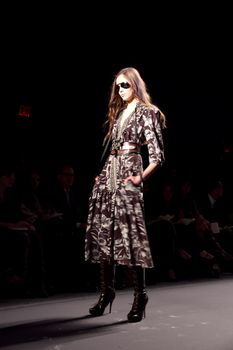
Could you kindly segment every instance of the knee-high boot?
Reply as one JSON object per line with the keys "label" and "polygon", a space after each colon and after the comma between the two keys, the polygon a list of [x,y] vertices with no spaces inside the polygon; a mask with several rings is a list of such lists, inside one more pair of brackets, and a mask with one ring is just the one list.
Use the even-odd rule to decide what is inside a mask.
{"label": "knee-high boot", "polygon": [[134,295],[134,299],[132,307],[130,311],[127,316],[129,322],[140,322],[142,319],[144,315],[145,318],[145,311],[146,305],[148,301],[148,296],[146,292],[145,281],[145,269],[140,266],[135,266],[134,268],[133,266],[133,271]]}
{"label": "knee-high boot", "polygon": [[113,301],[115,298],[115,289],[114,285],[115,281],[115,267],[113,264],[109,264],[106,262],[101,262],[100,265],[100,294],[98,302],[92,307],[88,310],[92,316],[100,316],[104,314],[105,309],[109,304],[109,313],[111,313],[111,309]]}

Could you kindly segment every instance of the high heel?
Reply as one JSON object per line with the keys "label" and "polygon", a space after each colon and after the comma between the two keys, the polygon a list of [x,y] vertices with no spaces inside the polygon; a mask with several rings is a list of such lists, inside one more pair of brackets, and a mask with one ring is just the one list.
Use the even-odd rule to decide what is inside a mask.
{"label": "high heel", "polygon": [[105,292],[101,292],[98,302],[92,307],[89,309],[89,313],[93,316],[99,316],[103,315],[104,312],[106,307],[109,305],[109,313],[111,313],[112,308],[112,304],[115,298],[115,291],[114,289],[109,287]]}
{"label": "high heel", "polygon": [[131,309],[127,316],[128,320],[128,322],[140,322],[144,316],[145,319],[146,315],[146,305],[148,302],[148,297],[146,293],[145,292],[143,293],[135,293],[133,304]]}
{"label": "high heel", "polygon": [[113,302],[115,298],[115,290],[114,286],[115,278],[115,266],[104,261],[105,262],[101,262],[100,267],[100,294],[98,302],[92,307],[89,309],[89,313],[93,316],[100,316],[104,314],[105,309],[109,304],[109,313],[111,313],[112,305]]}
{"label": "high heel", "polygon": [[140,322],[144,316],[145,319],[146,314],[145,310],[148,302],[148,296],[146,292],[145,283],[145,269],[140,266],[134,266],[133,269],[133,273],[134,291],[135,289],[134,295],[134,299],[132,307],[130,311],[127,316],[128,322]]}

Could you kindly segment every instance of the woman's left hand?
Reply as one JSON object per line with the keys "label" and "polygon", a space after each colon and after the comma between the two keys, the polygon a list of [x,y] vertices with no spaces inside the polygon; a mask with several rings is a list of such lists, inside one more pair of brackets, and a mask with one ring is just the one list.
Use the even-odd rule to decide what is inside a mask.
{"label": "woman's left hand", "polygon": [[133,185],[138,186],[142,183],[142,179],[141,175],[138,175],[134,176],[129,176],[123,180],[123,182],[125,185],[129,182],[131,182]]}

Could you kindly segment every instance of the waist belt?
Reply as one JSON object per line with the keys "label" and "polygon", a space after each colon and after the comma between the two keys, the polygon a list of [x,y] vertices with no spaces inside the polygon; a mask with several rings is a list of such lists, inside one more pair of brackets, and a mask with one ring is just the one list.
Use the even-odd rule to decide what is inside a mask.
{"label": "waist belt", "polygon": [[140,153],[140,146],[136,144],[132,143],[131,143],[125,142],[120,149],[112,149],[111,151],[111,155],[116,155],[114,156],[120,155],[134,153]]}

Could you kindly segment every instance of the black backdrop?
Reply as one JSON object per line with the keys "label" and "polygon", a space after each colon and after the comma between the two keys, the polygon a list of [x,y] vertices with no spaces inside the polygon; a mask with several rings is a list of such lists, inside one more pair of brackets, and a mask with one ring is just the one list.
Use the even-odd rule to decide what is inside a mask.
{"label": "black backdrop", "polygon": [[[153,99],[167,115],[168,125],[165,135],[167,161],[176,164],[183,164],[194,167],[207,167],[223,158],[226,150],[232,150],[232,72],[231,23],[228,9],[223,6],[207,8],[182,8],[182,14],[178,5],[151,10],[145,5],[140,7],[135,6],[135,13],[127,13],[117,6],[103,16],[98,16],[101,12],[100,5],[85,11],[75,8],[30,9],[26,8],[14,9],[17,16],[8,13],[9,18],[3,32],[1,66],[1,144],[2,156],[9,154],[9,157],[33,159],[49,167],[64,159],[69,159],[74,163],[81,181],[87,187],[96,172],[102,150],[103,131],[102,126],[105,117],[110,88],[114,74],[120,69],[126,66],[137,67],[147,84]],[[17,115],[20,103],[27,103],[32,106],[32,117],[28,119],[20,119]]]}

